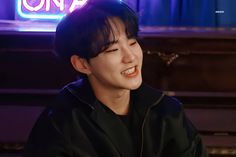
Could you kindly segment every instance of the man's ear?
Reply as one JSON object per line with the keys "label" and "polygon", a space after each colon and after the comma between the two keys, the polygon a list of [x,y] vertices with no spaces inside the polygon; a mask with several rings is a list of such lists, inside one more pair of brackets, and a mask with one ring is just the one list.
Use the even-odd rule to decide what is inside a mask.
{"label": "man's ear", "polygon": [[70,59],[71,63],[75,70],[84,74],[90,75],[89,74],[91,73],[89,65],[86,59],[82,58],[77,55],[72,55]]}

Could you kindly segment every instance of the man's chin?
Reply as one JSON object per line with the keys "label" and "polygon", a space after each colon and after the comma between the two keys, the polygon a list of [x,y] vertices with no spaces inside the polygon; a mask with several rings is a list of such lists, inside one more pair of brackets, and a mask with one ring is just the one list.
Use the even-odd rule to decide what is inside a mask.
{"label": "man's chin", "polygon": [[138,89],[141,85],[142,84],[142,80],[136,83],[131,86],[130,85],[130,90],[134,90]]}

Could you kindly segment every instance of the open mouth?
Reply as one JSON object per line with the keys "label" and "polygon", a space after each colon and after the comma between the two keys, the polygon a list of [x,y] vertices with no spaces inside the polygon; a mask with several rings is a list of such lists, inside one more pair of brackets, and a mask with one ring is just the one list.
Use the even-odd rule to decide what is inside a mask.
{"label": "open mouth", "polygon": [[133,77],[137,75],[138,73],[138,71],[137,66],[133,66],[135,67],[132,67],[122,72],[122,76],[123,75],[127,77]]}

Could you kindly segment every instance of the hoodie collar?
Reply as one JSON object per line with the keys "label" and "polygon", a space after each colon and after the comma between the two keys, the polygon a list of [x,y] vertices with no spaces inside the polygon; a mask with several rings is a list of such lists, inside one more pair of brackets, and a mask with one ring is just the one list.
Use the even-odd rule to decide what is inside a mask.
{"label": "hoodie collar", "polygon": [[[134,156],[134,150],[132,141],[131,136],[126,136],[130,134],[129,131],[118,117],[112,112],[107,112],[100,104],[96,98],[88,80],[84,79],[69,84],[64,88],[67,90],[75,97],[81,102],[87,105],[94,110],[90,115],[91,119],[100,127],[109,138],[121,156]],[[143,84],[136,90],[132,90],[131,95],[133,103],[133,106],[141,115],[143,117],[149,107],[153,106],[161,97],[161,93],[150,87],[144,84]],[[139,119],[135,121],[139,123]],[[127,145],[122,144],[126,143]]]}
{"label": "hoodie collar", "polygon": [[75,97],[80,101],[86,104],[93,109],[95,109],[95,106],[97,102],[97,98],[95,96],[91,86],[88,80],[89,79],[81,79],[71,83],[64,87],[65,90],[67,90]]}
{"label": "hoodie collar", "polygon": [[[81,79],[77,81],[71,83],[64,87],[64,89],[67,89],[71,94],[82,102],[88,105],[93,109],[95,109],[98,100],[97,99],[87,78],[85,79]],[[131,95],[133,102],[137,108],[141,108],[141,110],[145,110],[147,108],[152,105],[163,96],[163,93],[151,87],[144,83],[142,83],[142,84],[138,89],[134,90],[131,91]]]}

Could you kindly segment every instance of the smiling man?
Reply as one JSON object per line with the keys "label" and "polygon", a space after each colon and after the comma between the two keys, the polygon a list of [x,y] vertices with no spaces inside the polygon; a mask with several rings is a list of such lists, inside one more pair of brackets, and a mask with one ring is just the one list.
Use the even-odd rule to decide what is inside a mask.
{"label": "smiling man", "polygon": [[189,120],[185,116],[181,103],[175,99],[167,96],[143,83],[141,72],[143,55],[142,50],[136,39],[138,31],[138,20],[135,12],[122,2],[114,0],[89,0],[85,6],[73,12],[65,17],[59,24],[56,31],[55,44],[57,54],[73,65],[72,66],[80,74],[81,78],[77,81],[67,85],[62,89],[54,103],[46,108],[39,118],[31,132],[29,139],[24,152],[24,157],[139,157],[203,157],[207,156],[205,149],[197,132]]}
{"label": "smiling man", "polygon": [[107,43],[108,47],[102,51],[95,57],[91,58],[88,60],[82,58],[75,54],[71,58],[71,62],[74,68],[79,72],[86,74],[94,92],[96,98],[109,108],[115,113],[119,115],[124,115],[128,114],[129,109],[130,95],[130,90],[136,89],[141,85],[142,81],[141,71],[142,63],[142,51],[140,47],[135,38],[136,34],[131,34],[133,35],[127,38],[126,29],[124,23],[117,17],[112,17],[106,21],[109,26],[111,33],[109,37]]}

